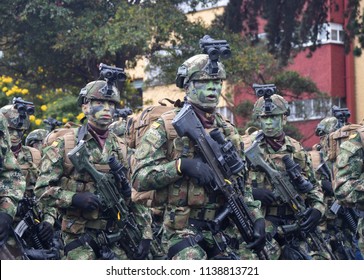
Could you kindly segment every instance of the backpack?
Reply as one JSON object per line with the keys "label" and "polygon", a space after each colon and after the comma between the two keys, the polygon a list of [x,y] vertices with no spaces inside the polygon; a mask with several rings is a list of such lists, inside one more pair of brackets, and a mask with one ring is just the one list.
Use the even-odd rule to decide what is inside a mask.
{"label": "backpack", "polygon": [[57,138],[61,137],[67,133],[71,131],[71,128],[78,128],[82,126],[80,125],[78,125],[72,122],[68,122],[63,126],[65,127],[54,129],[53,131],[49,132],[44,141],[44,147],[50,146]]}
{"label": "backpack", "polygon": [[[150,106],[144,110],[134,117],[127,120],[126,136],[127,140],[128,147],[133,149],[137,148],[140,144],[142,138],[145,133],[153,122],[157,120],[162,114],[173,109],[174,107],[178,107],[182,106],[182,102],[179,100],[173,101],[167,98],[165,98],[158,101],[159,105]],[[167,101],[171,104],[168,105],[162,101]]]}
{"label": "backpack", "polygon": [[329,140],[328,138],[329,143],[328,160],[332,162],[334,162],[335,161],[337,156],[340,149],[341,144],[349,139],[349,137],[355,133],[359,133],[361,137],[362,141],[364,139],[363,130],[364,129],[359,129],[363,127],[363,126],[359,124],[348,124],[333,132],[329,135]]}

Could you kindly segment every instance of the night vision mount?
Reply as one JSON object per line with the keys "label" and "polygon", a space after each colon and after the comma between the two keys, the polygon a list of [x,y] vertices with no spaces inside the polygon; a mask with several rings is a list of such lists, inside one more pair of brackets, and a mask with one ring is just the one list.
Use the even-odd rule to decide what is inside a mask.
{"label": "night vision mount", "polygon": [[124,71],[124,69],[116,67],[109,66],[105,64],[101,63],[100,62],[99,68],[100,74],[100,78],[106,80],[108,84],[104,87],[106,88],[102,90],[104,96],[109,97],[111,97],[113,93],[113,86],[115,85],[116,81],[123,82],[126,80],[126,75]]}
{"label": "night vision mount", "polygon": [[30,115],[34,115],[35,110],[34,103],[32,102],[26,101],[24,100],[20,97],[14,97],[12,102],[14,106],[14,108],[18,111],[19,115],[17,122],[17,127],[21,128],[23,126],[24,122],[25,119]]}
{"label": "night vision mount", "polygon": [[348,124],[348,119],[350,118],[351,114],[348,108],[339,108],[338,106],[334,105],[332,108],[332,114],[338,121],[338,123],[336,129],[338,129],[342,127],[343,126]]}
{"label": "night vision mount", "polygon": [[222,59],[226,59],[231,57],[231,52],[230,47],[226,40],[215,40],[208,35],[205,35],[199,42],[200,48],[202,49],[203,53],[209,55],[208,73],[211,75],[217,74],[219,69],[217,63],[220,56]]}
{"label": "night vision mount", "polygon": [[277,89],[275,85],[273,84],[253,84],[253,88],[258,98],[260,97],[264,97],[264,101],[265,101],[264,107],[265,113],[269,113],[272,112],[275,107],[275,106],[272,101],[271,96],[277,92]]}

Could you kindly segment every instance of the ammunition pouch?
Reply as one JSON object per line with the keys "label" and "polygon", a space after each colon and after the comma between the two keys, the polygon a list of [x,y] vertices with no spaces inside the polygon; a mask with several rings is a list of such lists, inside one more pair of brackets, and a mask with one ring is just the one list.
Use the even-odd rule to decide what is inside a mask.
{"label": "ammunition pouch", "polygon": [[286,219],[287,218],[291,219],[291,218],[294,214],[294,213],[288,206],[284,205],[275,205],[267,207],[266,206],[266,211],[265,215],[268,216],[275,216]]}

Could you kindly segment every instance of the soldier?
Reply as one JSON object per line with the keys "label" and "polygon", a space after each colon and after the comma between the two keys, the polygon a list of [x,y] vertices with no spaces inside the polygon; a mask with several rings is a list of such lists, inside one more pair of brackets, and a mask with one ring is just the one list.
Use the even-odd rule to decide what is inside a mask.
{"label": "soldier", "polygon": [[21,168],[22,172],[26,179],[26,191],[25,195],[29,197],[33,197],[33,191],[37,178],[39,172],[38,167],[41,157],[40,151],[32,147],[24,146],[22,143],[25,132],[28,130],[30,125],[28,112],[22,116],[22,111],[19,112],[16,105],[6,105],[0,109],[0,112],[2,112],[6,118],[8,123],[8,129],[10,136],[11,144],[11,148]]}
{"label": "soldier", "polygon": [[44,141],[48,133],[48,131],[44,129],[35,129],[28,134],[25,140],[25,145],[31,147],[32,147],[40,151],[42,151]]}
{"label": "soldier", "polygon": [[[5,248],[5,243],[7,243],[9,235],[11,232],[12,221],[15,216],[18,203],[22,197],[25,190],[25,180],[21,173],[20,168],[11,150],[11,145],[10,138],[7,127],[8,125],[6,119],[2,113],[0,113],[0,191],[0,259],[12,259],[14,255],[6,253],[8,252]],[[9,244],[13,247],[14,244]]]}
{"label": "soldier", "polygon": [[[350,208],[356,212],[359,218],[356,225],[354,226],[359,237],[358,244],[360,249],[361,255],[364,255],[364,218],[364,193],[363,189],[364,183],[363,179],[364,163],[364,151],[363,147],[364,139],[364,129],[362,125],[361,127],[352,132],[348,138],[340,144],[336,160],[334,166],[334,192],[336,197],[342,206],[345,206]],[[362,258],[359,253],[356,257],[361,260]]]}
{"label": "soldier", "polygon": [[[254,103],[253,116],[260,122],[261,131],[256,131],[250,135],[244,136],[244,147],[248,161],[249,157],[248,151],[253,142],[257,145],[263,161],[267,163],[272,169],[284,174],[286,169],[283,158],[286,154],[297,163],[301,169],[300,174],[305,180],[306,185],[302,185],[302,189],[299,194],[305,196],[305,203],[310,206],[304,213],[304,221],[300,223],[300,228],[304,233],[308,233],[314,230],[318,224],[325,210],[322,193],[318,183],[315,178],[309,157],[299,142],[284,133],[283,128],[286,123],[289,112],[288,102],[282,97],[276,94],[271,94],[266,96],[262,96]],[[310,257],[304,253],[294,244],[288,244],[288,240],[292,239],[292,234],[285,235],[284,226],[297,222],[295,215],[289,206],[289,204],[283,203],[276,197],[276,190],[273,186],[267,173],[260,169],[252,165],[248,165],[249,170],[247,183],[253,187],[253,193],[254,199],[261,201],[263,212],[267,221],[272,224],[275,230],[270,232],[283,248],[281,259],[309,259]],[[303,188],[307,185],[313,184],[311,191]]]}
{"label": "soldier", "polygon": [[[127,166],[126,155],[126,147],[115,134],[109,131],[108,127],[112,122],[112,117],[116,108],[120,105],[120,95],[115,86],[110,89],[105,81],[99,80],[88,83],[80,92],[78,102],[87,119],[81,128],[69,128],[70,132],[65,133],[62,137],[57,138],[52,144],[44,149],[44,154],[40,166],[41,172],[36,185],[36,193],[44,205],[45,221],[52,226],[58,213],[61,215],[62,233],[65,243],[65,251],[66,259],[128,259],[123,248],[123,241],[116,238],[110,242],[112,244],[105,244],[105,240],[110,234],[116,236],[122,230],[117,227],[114,218],[105,210],[97,193],[97,185],[89,174],[74,167],[67,155],[76,146],[77,142],[83,140],[90,154],[88,161],[100,172],[108,172],[110,168],[107,161],[112,155],[125,166]],[[130,207],[134,212],[143,235],[137,252],[133,258],[144,259],[148,254],[152,237],[150,225],[150,214],[143,206],[131,204]],[[124,191],[122,194],[125,201],[129,202],[130,189],[125,189],[123,184]]]}
{"label": "soldier", "polygon": [[[168,249],[168,258],[175,260],[182,259],[186,260],[199,259],[230,259],[239,258],[238,248],[233,247],[231,242],[226,246],[226,239],[230,237],[228,233],[236,233],[236,229],[228,218],[223,221],[219,232],[213,234],[211,227],[212,222],[227,202],[221,193],[212,191],[209,185],[213,178],[209,166],[199,158],[193,142],[187,137],[179,137],[171,123],[175,116],[182,109],[178,108],[165,113],[147,130],[135,152],[136,163],[132,177],[133,186],[139,191],[146,191],[155,190],[155,206],[165,206],[163,225],[163,242]],[[237,149],[241,152],[241,139],[235,127],[215,111],[221,95],[222,82],[227,78],[223,64],[217,62],[218,71],[214,74],[209,71],[210,60],[208,55],[201,54],[192,57],[183,63],[178,69],[176,82],[177,86],[185,90],[187,102],[191,105],[207,132],[217,127],[223,133],[225,137],[233,142]],[[253,201],[248,185],[245,190],[245,198],[254,219],[255,240],[249,244],[249,248],[259,251],[265,244],[265,225],[259,207],[259,202]],[[251,251],[246,249],[246,258],[256,258]]]}

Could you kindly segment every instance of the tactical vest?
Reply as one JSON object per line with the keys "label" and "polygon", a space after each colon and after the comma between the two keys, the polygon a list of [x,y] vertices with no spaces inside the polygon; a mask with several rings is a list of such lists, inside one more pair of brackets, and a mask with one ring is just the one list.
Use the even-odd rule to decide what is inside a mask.
{"label": "tactical vest", "polygon": [[363,131],[363,126],[358,124],[348,124],[333,132],[329,135],[328,144],[328,160],[334,163],[336,159],[340,149],[340,145],[344,142],[348,140],[350,136],[357,132],[359,133],[363,143],[364,136]]}
{"label": "tactical vest", "polygon": [[[60,186],[65,190],[70,190],[78,192],[88,191],[93,192],[95,191],[95,184],[89,175],[85,176],[74,171],[74,167],[67,155],[76,145],[77,140],[78,128],[71,128],[63,135],[64,143],[64,147],[63,166],[64,170],[63,175],[60,181]],[[74,234],[79,234],[84,232],[85,228],[101,229],[105,229],[107,224],[107,220],[102,218],[98,210],[90,211],[84,211],[70,207],[63,211],[62,230]],[[118,158],[126,159],[127,153],[127,149],[125,144],[123,144],[122,140],[113,133],[110,133],[113,144],[116,148]],[[94,167],[100,172],[109,172],[110,168],[106,162],[105,164],[94,164]]]}
{"label": "tactical vest", "polygon": [[[221,206],[219,203],[225,200],[214,192],[210,192],[202,186],[195,185],[193,181],[183,178],[165,188],[157,189],[154,196],[156,206],[166,205],[166,215],[170,217],[164,220],[164,224],[168,227],[176,229],[181,229],[186,228],[189,218],[208,221],[214,219],[217,209]],[[169,162],[177,159],[181,156],[191,158],[195,157],[195,144],[187,137],[179,138],[172,124],[172,121],[180,109],[176,109],[160,115],[164,122],[167,138],[167,158]],[[240,136],[234,128],[234,126],[217,113],[216,116],[216,126],[205,131],[208,133],[213,129],[217,127],[222,131],[225,137],[232,141],[239,153],[241,151]],[[205,207],[208,203],[208,208]]]}
{"label": "tactical vest", "polygon": [[[278,171],[284,171],[285,169],[284,164],[282,158],[288,154],[292,155],[294,161],[299,164],[302,169],[306,164],[306,157],[303,151],[301,151],[302,147],[298,141],[286,135],[286,142],[287,150],[277,152],[272,154],[266,153],[263,154],[264,158],[264,161],[268,162],[270,166],[274,169]],[[268,189],[273,191],[273,188],[270,184],[265,173],[261,171],[257,170],[249,170],[249,176],[247,182],[249,184],[254,188],[261,188]],[[274,203],[268,207],[262,207],[263,215],[282,216],[289,216],[294,214],[286,205],[278,205]],[[245,150],[251,146],[256,136],[258,131],[249,135],[245,135],[241,138],[243,138],[244,148]],[[263,150],[267,144],[264,141],[260,144]]]}
{"label": "tactical vest", "polygon": [[[41,152],[38,150],[32,147],[26,146],[22,146],[21,153],[23,154],[24,158],[22,162],[19,162],[19,160],[18,160],[20,168],[22,173],[26,180],[26,188],[28,189],[33,187],[32,184],[35,184],[35,182],[30,182],[30,169],[37,170],[41,159]],[[38,173],[37,171],[35,172]]]}

